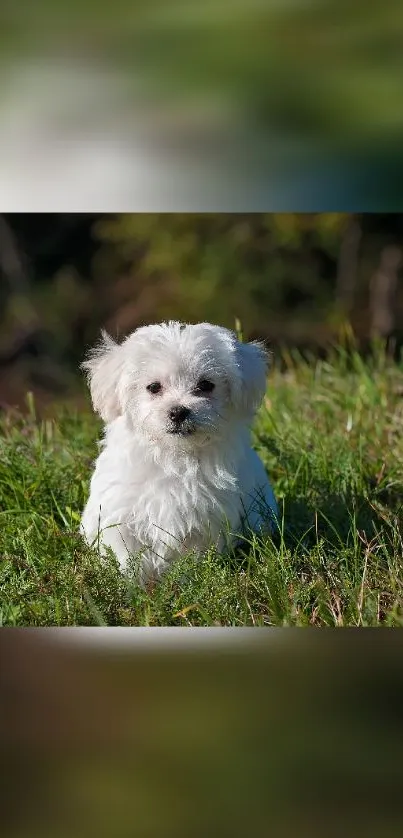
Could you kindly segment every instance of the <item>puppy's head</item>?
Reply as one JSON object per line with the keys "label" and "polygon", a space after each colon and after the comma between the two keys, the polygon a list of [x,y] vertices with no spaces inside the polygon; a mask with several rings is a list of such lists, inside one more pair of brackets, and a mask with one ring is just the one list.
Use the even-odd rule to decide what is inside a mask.
{"label": "puppy's head", "polygon": [[268,357],[264,348],[258,343],[241,344],[232,332],[224,328],[205,323],[190,325],[170,322],[140,328],[118,345],[104,333],[102,344],[94,350],[83,366],[88,374],[94,408],[107,423],[125,413],[134,428],[150,442],[157,444],[189,447],[204,444],[228,433],[230,423],[249,423],[265,392]]}

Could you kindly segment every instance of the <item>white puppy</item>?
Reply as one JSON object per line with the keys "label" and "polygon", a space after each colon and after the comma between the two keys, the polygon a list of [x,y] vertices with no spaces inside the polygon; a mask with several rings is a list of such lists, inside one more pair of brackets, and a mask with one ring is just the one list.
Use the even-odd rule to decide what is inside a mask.
{"label": "white puppy", "polygon": [[192,325],[171,322],[139,328],[119,345],[104,333],[102,342],[83,365],[88,374],[94,407],[107,425],[91,483],[90,496],[82,516],[81,529],[88,543],[98,544],[101,550],[111,547],[124,571],[129,556],[140,556],[140,583],[158,577],[178,555],[188,552],[201,553],[214,543],[219,550],[238,539],[245,530],[263,531],[270,528],[277,514],[276,502],[262,462],[251,447],[249,426],[266,390],[267,352],[257,343],[242,343],[227,329],[206,323]]}

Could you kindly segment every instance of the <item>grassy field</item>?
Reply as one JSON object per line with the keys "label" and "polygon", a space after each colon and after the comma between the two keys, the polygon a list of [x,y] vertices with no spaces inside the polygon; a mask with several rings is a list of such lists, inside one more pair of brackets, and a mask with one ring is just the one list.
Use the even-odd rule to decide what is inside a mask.
{"label": "grassy field", "polygon": [[99,426],[90,411],[74,414],[66,410],[51,419],[37,421],[33,401],[27,400],[28,412],[25,416],[10,410],[0,419],[0,624],[5,625],[252,625],[256,626],[289,625],[342,626],[376,625],[397,626],[403,625],[403,366],[391,362],[380,349],[365,363],[358,354],[337,349],[331,359],[309,363],[296,356],[285,356],[286,370],[274,367],[268,383],[267,397],[254,428],[254,442],[272,478],[283,513],[281,536],[263,542],[253,541],[245,557],[223,557],[211,550],[201,562],[183,559],[151,593],[140,590],[133,581],[122,578],[113,559],[103,562],[84,546],[77,532],[80,512],[85,501]]}

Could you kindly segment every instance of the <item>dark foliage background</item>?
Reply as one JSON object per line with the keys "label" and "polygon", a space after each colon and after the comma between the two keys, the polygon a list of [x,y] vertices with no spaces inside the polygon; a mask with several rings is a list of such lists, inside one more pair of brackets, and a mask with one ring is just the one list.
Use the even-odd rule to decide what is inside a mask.
{"label": "dark foliage background", "polygon": [[395,351],[399,349],[403,327],[403,287],[402,276],[403,214],[133,214],[127,215],[37,214],[7,214],[0,216],[0,399],[3,404],[22,402],[28,388],[40,399],[64,398],[80,390],[78,367],[88,346],[94,342],[102,326],[120,338],[140,324],[166,318],[213,321],[231,327],[240,319],[246,337],[265,337],[275,349],[285,345],[320,353],[331,342],[338,339],[346,324],[351,324],[357,340],[364,350],[373,334],[388,339]]}

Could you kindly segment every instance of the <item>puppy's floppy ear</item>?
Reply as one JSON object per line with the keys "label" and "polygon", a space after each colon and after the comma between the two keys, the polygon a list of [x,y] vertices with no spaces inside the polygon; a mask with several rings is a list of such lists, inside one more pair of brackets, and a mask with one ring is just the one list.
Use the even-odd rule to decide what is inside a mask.
{"label": "puppy's floppy ear", "polygon": [[121,346],[114,341],[106,332],[102,330],[102,338],[100,343],[91,350],[87,358],[81,365],[82,369],[86,372],[94,408],[100,415],[105,422],[111,421],[121,414],[121,405],[119,397],[119,380],[122,373],[124,361],[124,353]]}
{"label": "puppy's floppy ear", "polygon": [[259,407],[266,391],[267,381],[267,374],[269,366],[270,356],[269,352],[263,344],[258,342],[246,343],[242,343],[236,340],[236,355],[238,368],[240,372],[240,385],[238,389],[238,397],[241,410],[247,414],[253,414],[255,410]]}

